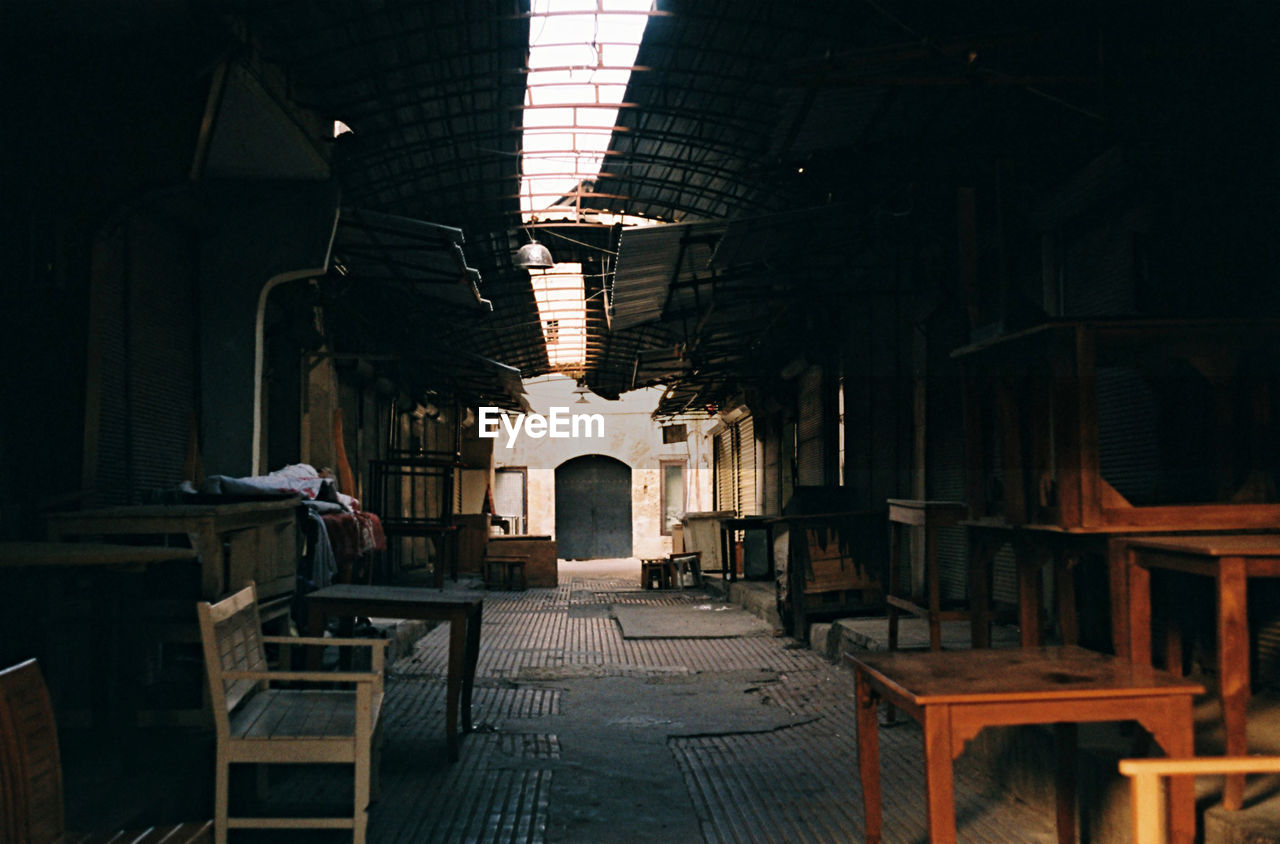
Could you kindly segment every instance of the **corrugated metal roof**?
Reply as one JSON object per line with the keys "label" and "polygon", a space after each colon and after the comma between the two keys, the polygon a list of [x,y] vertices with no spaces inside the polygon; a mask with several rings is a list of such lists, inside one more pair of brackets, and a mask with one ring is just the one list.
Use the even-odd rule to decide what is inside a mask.
{"label": "corrugated metal roof", "polygon": [[[1014,9],[993,0],[892,13],[872,3],[799,0],[783,5],[739,0],[661,0],[641,43],[603,169],[581,200],[583,213],[634,215],[668,223],[735,222],[711,272],[701,252],[670,262],[676,233],[627,231],[613,297],[613,321],[588,300],[587,383],[607,394],[691,366],[687,353],[723,364],[735,342],[739,360],[756,360],[765,345],[751,309],[773,317],[816,285],[856,290],[850,266],[880,259],[884,238],[861,223],[911,207],[897,202],[906,185],[944,183],[1007,155],[1087,159],[1098,151],[1097,18],[1082,5],[1052,0]],[[446,221],[466,231],[468,263],[485,275],[484,296],[494,302],[492,320],[484,326],[438,324],[444,337],[468,337],[479,352],[536,376],[552,369],[527,273],[513,265],[511,255],[526,238],[519,211],[521,115],[528,72],[530,9],[528,0],[451,0],[349,4],[286,0],[257,4],[215,0],[215,5],[244,20],[255,44],[284,69],[298,101],[353,128],[334,142],[334,172],[353,204],[402,217]],[[584,261],[611,247],[610,229],[562,229],[588,247],[544,239],[558,261]],[[842,207],[837,217],[800,215],[783,225],[745,222],[828,205]],[[772,279],[744,276],[745,267],[771,268]],[[700,277],[671,283],[675,265]],[[932,196],[935,214],[954,199]]]}
{"label": "corrugated metal roof", "polygon": [[611,324],[616,331],[659,320],[664,314],[673,285],[685,274],[706,273],[711,251],[710,245],[724,230],[723,224],[680,224],[625,229],[621,239],[611,301]]}
{"label": "corrugated metal roof", "polygon": [[334,261],[348,274],[360,282],[392,282],[419,286],[429,297],[455,305],[487,311],[493,310],[491,303],[481,297],[478,286],[481,279],[479,271],[468,266],[463,251],[464,236],[460,229],[371,211],[344,207],[340,212],[333,250]]}

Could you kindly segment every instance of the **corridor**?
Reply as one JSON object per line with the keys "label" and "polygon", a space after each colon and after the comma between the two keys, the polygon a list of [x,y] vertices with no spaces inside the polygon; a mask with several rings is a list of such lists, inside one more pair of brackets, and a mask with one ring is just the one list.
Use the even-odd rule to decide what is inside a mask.
{"label": "corridor", "polygon": [[[704,592],[639,591],[636,560],[561,563],[559,588],[488,593],[474,707],[478,730],[464,740],[460,762],[447,764],[441,737],[447,628],[436,628],[394,666],[386,707],[381,799],[371,808],[370,838],[379,842],[858,842],[863,840],[861,798],[857,779],[851,675],[791,640],[767,632],[734,638],[624,639],[611,608],[624,605],[717,606]],[[1052,822],[1009,798],[992,797],[993,785],[962,758],[957,764],[957,811],[961,840],[975,843],[1052,841]],[[925,841],[920,733],[913,723],[882,731],[887,843]],[[324,793],[312,771],[273,779],[272,801],[291,802]],[[335,801],[349,785],[349,774],[336,771],[331,784]]]}

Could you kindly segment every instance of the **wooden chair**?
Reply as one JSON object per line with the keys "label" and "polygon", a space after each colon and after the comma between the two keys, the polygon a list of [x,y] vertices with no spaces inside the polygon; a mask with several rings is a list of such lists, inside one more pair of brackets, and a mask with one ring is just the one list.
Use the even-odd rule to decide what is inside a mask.
{"label": "wooden chair", "polygon": [[[262,636],[255,590],[253,584],[215,604],[199,602],[198,611],[216,730],[215,835],[218,844],[226,842],[228,828],[350,828],[356,844],[365,842],[369,797],[376,795],[377,747],[380,737],[380,713],[384,689],[385,640]],[[230,765],[242,763],[271,764],[353,764],[355,781],[353,810],[349,817],[230,817],[228,802]],[[269,670],[263,644],[363,646],[371,648],[371,671],[324,672]],[[346,689],[305,688],[336,683],[355,687]],[[275,682],[290,682],[292,689],[272,688]]]}
{"label": "wooden chair", "polygon": [[162,842],[166,844],[191,844],[210,840],[211,822],[195,822],[134,831],[93,834],[67,833],[64,827],[63,786],[57,730],[49,694],[36,661],[32,659],[0,671],[0,840],[9,844],[46,844],[50,842]]}
{"label": "wooden chair", "polygon": [[687,586],[700,587],[703,583],[700,561],[701,552],[697,551],[672,553],[666,560],[670,569],[670,578],[674,587],[682,589],[686,586],[685,580],[687,574],[689,582]]}
{"label": "wooden chair", "polygon": [[1171,776],[1216,776],[1262,773],[1280,774],[1280,756],[1223,756],[1217,757],[1126,759],[1119,762],[1119,772],[1131,778],[1131,801],[1133,816],[1133,844],[1159,844],[1165,840],[1161,828],[1161,812],[1160,787],[1162,779]]}

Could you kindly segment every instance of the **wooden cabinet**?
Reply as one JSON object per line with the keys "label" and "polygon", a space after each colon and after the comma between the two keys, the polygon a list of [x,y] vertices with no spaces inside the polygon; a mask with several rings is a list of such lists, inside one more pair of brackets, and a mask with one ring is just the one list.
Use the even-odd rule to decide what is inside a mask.
{"label": "wooden cabinet", "polygon": [[293,594],[298,560],[297,509],[299,498],[289,498],[221,504],[203,504],[127,506],[53,514],[48,521],[51,540],[117,536],[177,536],[199,555],[201,570],[200,598],[214,601],[254,580],[264,604],[273,599],[286,601]]}
{"label": "wooden cabinet", "polygon": [[966,384],[967,498],[975,516],[996,518],[1012,525],[1037,524],[1072,529],[1107,527],[1156,528],[1186,522],[1235,528],[1266,527],[1280,523],[1276,478],[1280,463],[1280,320],[1088,320],[1055,322],[963,347],[952,354],[964,364]]}

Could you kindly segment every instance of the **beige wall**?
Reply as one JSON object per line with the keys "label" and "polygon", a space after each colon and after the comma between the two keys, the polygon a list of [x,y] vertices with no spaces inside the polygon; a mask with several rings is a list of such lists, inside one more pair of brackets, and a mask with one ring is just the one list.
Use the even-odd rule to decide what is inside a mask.
{"label": "beige wall", "polygon": [[588,393],[586,404],[577,403],[573,380],[559,376],[534,379],[526,383],[529,403],[534,412],[549,416],[552,407],[567,408],[570,414],[599,414],[603,417],[604,437],[533,438],[522,431],[511,445],[507,432],[500,428],[494,443],[495,467],[518,466],[527,468],[528,533],[555,535],[555,469],[566,461],[579,456],[598,454],[618,459],[631,468],[633,534],[632,555],[639,557],[656,557],[671,552],[671,537],[661,534],[660,460],[686,459],[686,510],[708,509],[710,505],[710,449],[701,436],[704,424],[690,424],[690,442],[664,445],[660,428],[650,415],[662,393],[660,389],[634,391],[613,402]]}

